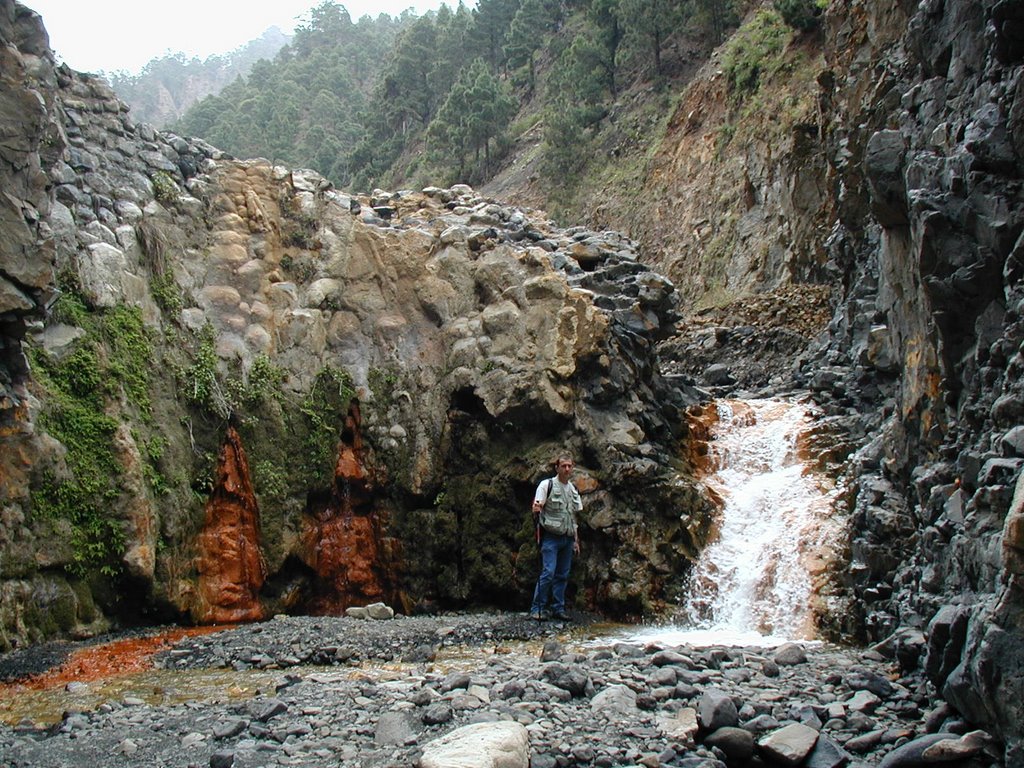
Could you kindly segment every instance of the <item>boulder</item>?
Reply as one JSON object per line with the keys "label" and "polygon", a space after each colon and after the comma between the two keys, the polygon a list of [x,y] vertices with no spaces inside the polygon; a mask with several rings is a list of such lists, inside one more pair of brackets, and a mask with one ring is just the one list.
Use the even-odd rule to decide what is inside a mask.
{"label": "boulder", "polygon": [[594,696],[590,702],[590,707],[594,712],[610,719],[614,719],[619,716],[627,716],[636,712],[637,708],[637,694],[627,686],[619,684],[606,687]]}
{"label": "boulder", "polygon": [[750,759],[754,752],[754,737],[750,732],[742,728],[732,727],[722,727],[707,735],[704,740],[704,744],[721,749],[730,760],[744,762]]}
{"label": "boulder", "polygon": [[785,766],[796,766],[801,764],[813,750],[819,737],[818,731],[797,722],[783,727],[764,736],[757,742],[759,749],[771,759]]}
{"label": "boulder", "polygon": [[779,647],[775,652],[772,658],[774,662],[780,666],[791,666],[806,663],[807,659],[806,653],[803,647],[796,643],[786,643]]}
{"label": "boulder", "polygon": [[519,723],[501,721],[472,724],[458,728],[425,745],[419,763],[419,768],[527,768],[529,764],[529,735],[525,727]]}
{"label": "boulder", "polygon": [[977,735],[967,734],[963,736],[950,733],[934,733],[916,738],[888,753],[879,764],[879,768],[925,768],[929,766],[958,765],[962,761],[981,753],[984,745]]}
{"label": "boulder", "polygon": [[699,721],[702,728],[707,731],[714,731],[724,727],[735,727],[738,723],[738,710],[731,696],[722,690],[712,688],[706,690],[699,700],[697,708]]}

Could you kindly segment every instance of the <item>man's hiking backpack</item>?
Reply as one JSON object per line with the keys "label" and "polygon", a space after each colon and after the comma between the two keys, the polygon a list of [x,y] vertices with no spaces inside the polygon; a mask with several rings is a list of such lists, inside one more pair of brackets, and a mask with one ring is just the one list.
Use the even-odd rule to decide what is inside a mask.
{"label": "man's hiking backpack", "polygon": [[541,534],[542,530],[541,525],[541,517],[544,507],[550,497],[553,484],[553,478],[548,478],[548,484],[547,491],[545,495],[545,503],[539,511],[532,511],[535,533],[535,541],[539,544],[541,540]]}

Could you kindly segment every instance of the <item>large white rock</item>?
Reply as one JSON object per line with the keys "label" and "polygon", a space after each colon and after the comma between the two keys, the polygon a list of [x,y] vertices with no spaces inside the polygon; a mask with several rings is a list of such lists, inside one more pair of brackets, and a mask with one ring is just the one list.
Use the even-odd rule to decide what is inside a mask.
{"label": "large white rock", "polygon": [[529,764],[529,736],[526,728],[518,723],[507,721],[472,724],[456,729],[426,745],[418,768],[526,768]]}
{"label": "large white rock", "polygon": [[658,722],[659,729],[669,738],[680,742],[685,745],[694,745],[699,728],[696,710],[691,707],[686,707],[673,714],[659,717]]}

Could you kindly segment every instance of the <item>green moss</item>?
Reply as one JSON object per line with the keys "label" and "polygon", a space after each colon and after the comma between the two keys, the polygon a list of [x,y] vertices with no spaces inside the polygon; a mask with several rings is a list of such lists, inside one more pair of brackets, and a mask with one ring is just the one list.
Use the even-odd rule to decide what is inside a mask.
{"label": "green moss", "polygon": [[109,513],[120,493],[121,467],[115,452],[114,437],[121,423],[112,404],[119,402],[121,391],[146,422],[151,414],[150,387],[152,348],[138,307],[119,306],[105,312],[92,313],[75,293],[66,293],[66,306],[76,325],[85,329],[86,335],[76,348],[59,360],[38,348],[29,350],[37,382],[47,391],[39,424],[66,448],[65,462],[70,478],[52,469],[37,479],[32,494],[32,513],[46,519],[66,521],[71,526],[70,537],[73,553],[72,572],[82,575],[94,570],[109,574],[116,573],[123,548],[123,534],[118,520]]}
{"label": "green moss", "polygon": [[168,314],[175,317],[183,310],[184,303],[181,291],[170,271],[157,275],[153,275],[150,281],[150,292],[157,305]]}
{"label": "green moss", "polygon": [[732,93],[738,97],[757,91],[762,75],[775,71],[782,65],[785,48],[791,33],[779,13],[773,9],[763,8],[756,13],[752,21],[737,31],[723,49],[722,68]]}
{"label": "green moss", "polygon": [[79,327],[83,327],[87,322],[89,310],[84,301],[77,293],[63,292],[56,300],[50,310],[52,319],[56,322]]}
{"label": "green moss", "polygon": [[100,402],[99,396],[104,383],[103,374],[94,345],[88,344],[79,347],[59,363],[37,355],[35,361],[43,370],[49,373],[53,382],[63,394],[99,406]]}
{"label": "green moss", "polygon": [[302,401],[300,409],[306,423],[307,431],[305,441],[304,473],[313,483],[328,484],[332,475],[335,454],[351,401],[355,394],[349,373],[331,366],[326,366],[318,373],[310,392]]}
{"label": "green moss", "polygon": [[87,624],[93,622],[98,618],[100,614],[95,603],[91,592],[86,582],[80,579],[72,580],[70,585],[74,593],[77,604],[77,616],[80,621]]}
{"label": "green moss", "polygon": [[252,463],[252,476],[256,494],[261,500],[268,499],[279,501],[287,496],[289,489],[288,473],[287,469],[270,460],[260,460]]}
{"label": "green moss", "polygon": [[167,446],[167,441],[160,435],[154,436],[148,440],[144,440],[135,434],[136,443],[142,448],[143,468],[143,474],[154,496],[165,496],[171,493],[171,485],[160,469],[160,464]]}
{"label": "green moss", "polygon": [[216,353],[216,333],[211,323],[207,322],[199,332],[197,349],[194,355],[192,364],[181,372],[182,386],[182,393],[188,402],[199,406],[221,417],[227,417],[231,411],[218,377],[218,359]]}
{"label": "green moss", "polygon": [[[123,535],[117,521],[110,516],[110,507],[119,494],[119,477],[122,470],[113,451],[113,437],[118,427],[116,420],[98,411],[91,396],[83,399],[54,385],[54,389],[40,418],[40,425],[67,448],[65,460],[72,476],[68,478],[58,478],[51,472],[46,473],[32,495],[33,513],[44,518],[64,520],[71,524],[71,540],[74,562],[71,570],[79,576],[94,568],[106,573],[116,572],[118,558],[123,550]],[[58,368],[52,374],[61,375]]]}
{"label": "green moss", "polygon": [[257,405],[268,400],[276,400],[280,402],[283,397],[282,384],[287,374],[283,368],[274,364],[266,354],[261,353],[256,355],[251,364],[239,393],[241,401],[248,406]]}
{"label": "green moss", "polygon": [[162,171],[158,171],[152,175],[152,181],[155,199],[162,204],[168,205],[176,202],[179,195],[179,190],[177,185],[168,173]]}
{"label": "green moss", "polygon": [[119,305],[101,316],[103,338],[109,351],[109,372],[121,384],[129,401],[148,419],[151,408],[149,391],[151,365],[153,356],[152,345],[143,323],[141,310],[134,306]]}

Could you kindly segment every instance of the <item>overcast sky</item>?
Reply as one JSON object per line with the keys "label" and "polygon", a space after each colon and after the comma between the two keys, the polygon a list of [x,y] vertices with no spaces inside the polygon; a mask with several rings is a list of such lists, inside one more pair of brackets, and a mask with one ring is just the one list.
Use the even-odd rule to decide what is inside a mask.
{"label": "overcast sky", "polygon": [[[166,0],[156,2],[145,0],[19,0],[41,15],[50,38],[50,43],[58,58],[73,69],[85,72],[125,70],[136,74],[149,60],[171,53],[182,52],[189,56],[205,57],[228,52],[259,36],[272,25],[290,33],[297,21],[308,18],[308,10],[320,4],[320,0]],[[441,6],[442,0],[351,0],[342,3],[353,18],[384,13],[396,16],[409,7],[418,15]]]}

